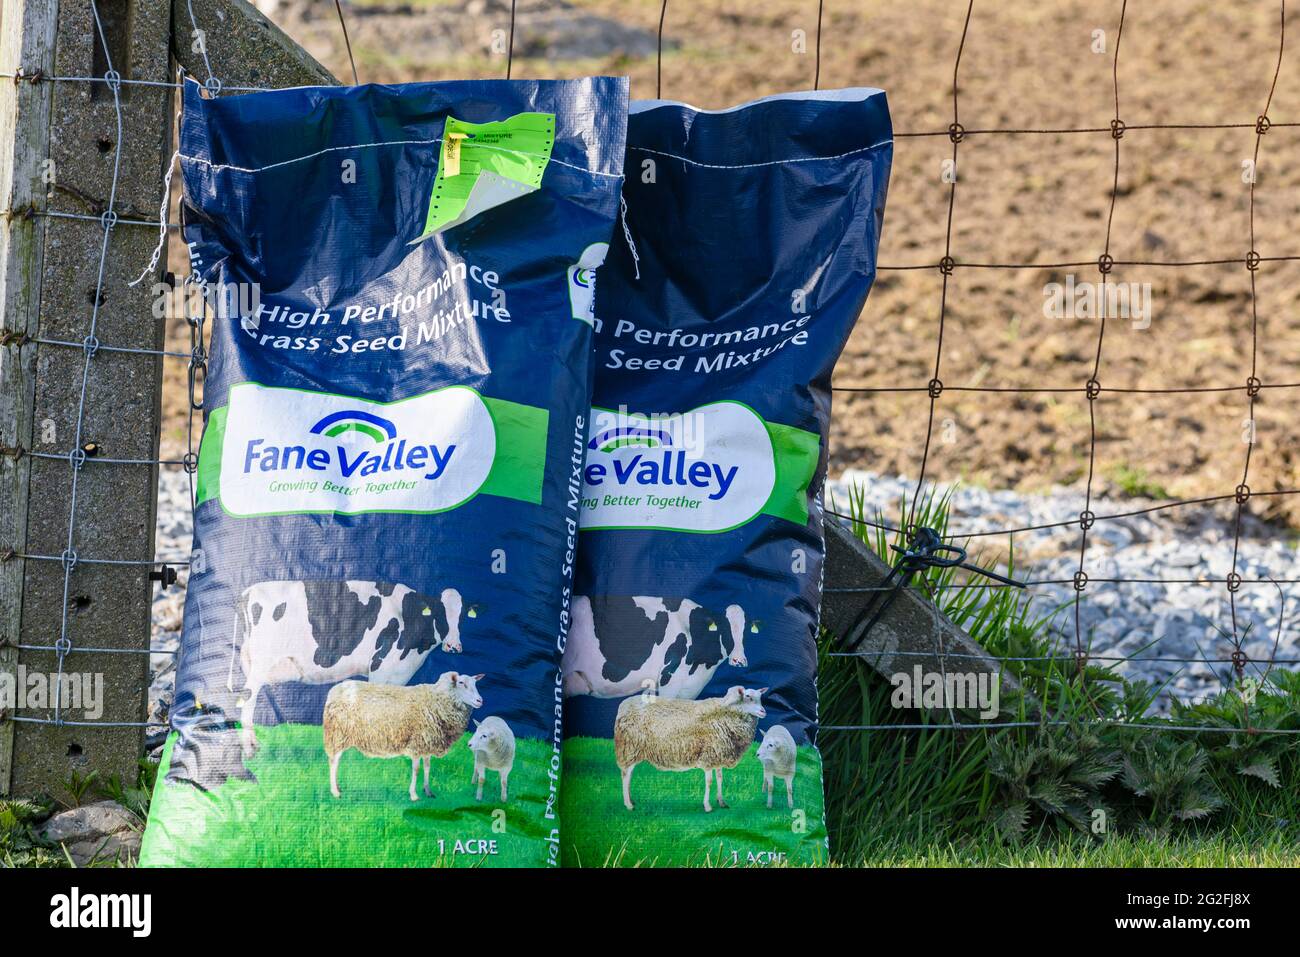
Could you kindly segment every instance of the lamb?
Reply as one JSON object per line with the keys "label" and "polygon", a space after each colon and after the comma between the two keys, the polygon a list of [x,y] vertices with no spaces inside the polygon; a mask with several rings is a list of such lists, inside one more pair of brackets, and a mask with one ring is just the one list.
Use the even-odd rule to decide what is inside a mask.
{"label": "lamb", "polygon": [[630,794],[631,775],[636,765],[644,761],[661,770],[703,770],[705,774],[704,811],[711,812],[710,791],[712,777],[716,773],[718,806],[728,807],[723,795],[723,768],[735,768],[754,739],[758,721],[767,714],[760,701],[767,688],[749,689],[734,685],[723,697],[693,700],[641,695],[627,698],[619,705],[614,730],[616,760],[621,771],[624,803],[628,810],[635,809]]}
{"label": "lamb", "polygon": [[477,783],[476,800],[482,800],[487,769],[495,770],[499,773],[501,801],[507,802],[507,781],[513,765],[516,748],[514,734],[503,719],[491,715],[480,722],[475,720],[475,731],[467,745],[476,757],[471,781]]}
{"label": "lamb", "polygon": [[331,795],[339,799],[338,769],[342,753],[354,747],[367,757],[409,757],[412,762],[409,796],[411,801],[417,801],[416,778],[421,759],[424,765],[424,795],[434,797],[429,786],[431,756],[443,757],[466,731],[471,711],[483,705],[476,683],[485,676],[446,672],[433,684],[406,686],[373,684],[348,680],[337,685],[328,693],[323,716],[324,748],[330,762]]}
{"label": "lamb", "polygon": [[793,808],[793,781],[796,767],[797,751],[793,737],[785,727],[776,724],[761,734],[762,741],[755,755],[764,768],[763,789],[767,796],[767,807],[771,808],[773,804],[773,790],[774,778],[778,777],[784,780],[787,792],[788,807]]}

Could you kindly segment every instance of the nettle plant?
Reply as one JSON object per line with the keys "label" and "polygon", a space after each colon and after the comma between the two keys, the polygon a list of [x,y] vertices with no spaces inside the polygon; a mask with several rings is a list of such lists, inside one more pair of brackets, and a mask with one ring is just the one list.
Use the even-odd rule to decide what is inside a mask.
{"label": "nettle plant", "polygon": [[1166,733],[1156,732],[1150,737],[1138,740],[1128,749],[1123,762],[1123,782],[1125,787],[1147,804],[1144,815],[1139,808],[1138,831],[1155,835],[1167,833],[1175,823],[1203,821],[1224,805],[1225,801],[1210,777],[1210,755],[1193,740],[1179,740]]}
{"label": "nettle plant", "polygon": [[38,826],[50,815],[50,807],[22,799],[0,799],[0,867],[51,867],[66,866],[66,861],[57,848],[52,848],[38,836]]}
{"label": "nettle plant", "polygon": [[1065,726],[1044,729],[1031,736],[1003,734],[990,742],[988,770],[998,784],[990,815],[997,834],[1009,842],[1021,842],[1034,826],[1105,835],[1113,813],[1103,793],[1106,786],[1122,772],[1122,758],[1119,750],[1106,745],[1098,735],[1083,727]]}
{"label": "nettle plant", "polygon": [[[1270,788],[1279,789],[1300,777],[1300,673],[1274,669],[1265,673],[1262,679],[1248,677],[1238,682],[1234,688],[1208,701],[1190,705],[1174,704],[1173,719],[1177,723],[1225,730],[1203,735],[1210,757],[1218,770],[1245,780],[1262,782]],[[1229,729],[1248,729],[1237,733],[1224,733]]]}

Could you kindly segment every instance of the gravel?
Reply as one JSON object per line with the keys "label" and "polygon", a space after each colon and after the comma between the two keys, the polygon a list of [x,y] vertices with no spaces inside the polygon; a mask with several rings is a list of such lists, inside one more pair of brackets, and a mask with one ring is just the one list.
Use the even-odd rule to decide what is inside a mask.
{"label": "gravel", "polygon": [[[1084,569],[1088,577],[1078,619],[1084,645],[1093,656],[1130,656],[1133,660],[1114,663],[1118,674],[1168,684],[1157,710],[1167,711],[1170,693],[1183,701],[1202,700],[1222,690],[1232,679],[1233,624],[1227,580],[1232,568],[1236,507],[1234,502],[1167,507],[1137,515],[1129,513],[1170,503],[1150,500],[1093,498],[1091,509],[1097,519],[1088,533]],[[1079,517],[1086,504],[1081,490],[1059,488],[1039,495],[959,486],[953,491],[950,533],[993,532],[964,543],[981,564],[1002,564],[1013,542],[1017,577],[1031,582],[1032,609],[1041,616],[1057,610],[1049,629],[1063,649],[1075,649],[1073,578],[1079,567],[1081,532]],[[1295,669],[1300,658],[1300,640],[1286,617],[1275,656],[1274,647],[1284,606],[1293,615],[1292,593],[1300,579],[1300,559],[1290,531],[1252,519],[1244,513],[1236,568],[1243,581],[1236,593],[1236,632],[1249,659],[1247,673],[1262,677],[1272,656],[1283,661],[1277,666]],[[887,524],[898,525],[900,497],[914,492],[914,480],[850,470],[827,484],[826,507],[848,513],[849,488],[863,491],[868,512],[879,511]],[[1070,521],[1068,526],[1004,534],[1002,530]]]}
{"label": "gravel", "polygon": [[[1158,709],[1166,710],[1170,693],[1184,700],[1199,700],[1219,692],[1231,678],[1232,639],[1232,612],[1225,580],[1232,568],[1235,504],[1181,506],[1109,520],[1103,517],[1163,504],[1152,500],[1093,500],[1092,511],[1099,517],[1089,532],[1085,568],[1089,579],[1079,613],[1083,642],[1093,656],[1130,656],[1137,659],[1114,663],[1119,674],[1169,684]],[[1036,494],[958,486],[952,496],[951,531],[1000,533],[970,540],[971,556],[985,564],[999,564],[1014,539],[1017,577],[1032,581],[1033,609],[1040,615],[1059,609],[1050,627],[1063,649],[1074,649],[1073,577],[1078,568],[1083,494],[1067,488]],[[1300,559],[1289,531],[1247,517],[1243,518],[1237,572],[1244,580],[1236,594],[1237,631],[1250,661],[1247,672],[1261,676],[1273,651],[1284,603],[1292,613],[1292,581],[1300,581]],[[165,721],[171,702],[188,570],[182,565],[176,585],[156,593],[153,608],[150,721]],[[179,557],[189,554],[191,531],[189,476],[168,468],[160,476],[157,546],[159,556]],[[869,512],[879,510],[888,524],[897,524],[900,498],[913,490],[914,480],[850,470],[827,484],[826,506],[847,513],[850,486],[863,490]],[[1300,638],[1286,617],[1276,655],[1290,669],[1300,657]],[[1069,521],[1070,526],[1006,534],[1000,530]],[[1179,579],[1176,583],[1145,581],[1141,579]],[[1102,579],[1140,579],[1117,584]]]}
{"label": "gravel", "polygon": [[[179,646],[188,573],[188,565],[177,566],[177,581],[173,586],[156,591],[153,598],[150,666],[151,679],[148,721],[162,723],[167,721],[174,692],[176,656]],[[190,476],[178,469],[165,468],[160,470],[156,534],[156,553],[160,559],[188,557],[191,548],[192,528]],[[156,734],[150,744],[161,746]]]}

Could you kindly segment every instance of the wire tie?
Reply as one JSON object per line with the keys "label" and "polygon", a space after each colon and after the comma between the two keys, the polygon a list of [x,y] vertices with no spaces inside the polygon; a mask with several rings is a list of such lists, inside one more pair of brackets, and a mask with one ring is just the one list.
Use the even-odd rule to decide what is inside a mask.
{"label": "wire tie", "polygon": [[54,649],[60,659],[64,658],[72,649],[72,641],[65,636],[62,636],[54,642]]}
{"label": "wire tie", "polygon": [[1254,271],[1259,268],[1261,261],[1260,255],[1254,250],[1250,250],[1247,254],[1245,261],[1248,270]]}
{"label": "wire tie", "polygon": [[1116,118],[1111,120],[1110,125],[1111,134],[1113,139],[1118,140],[1122,138],[1126,130],[1126,124],[1121,120]]}
{"label": "wire tie", "polygon": [[900,592],[908,588],[916,574],[932,568],[959,568],[1014,587],[1025,588],[1024,583],[967,561],[967,550],[963,547],[943,540],[937,531],[929,527],[917,526],[910,536],[907,546],[890,545],[898,556],[878,590],[874,591],[847,631],[845,639],[848,643],[848,652],[856,651],[890,607]]}
{"label": "wire tie", "polygon": [[198,463],[198,457],[196,453],[189,451],[182,457],[182,464],[184,471],[189,474],[193,474],[197,471]]}
{"label": "wire tie", "polygon": [[927,390],[930,398],[934,399],[938,399],[943,392],[944,386],[941,380],[937,377],[931,379],[927,384]]}
{"label": "wire tie", "polygon": [[1242,483],[1237,486],[1235,490],[1235,500],[1238,505],[1244,505],[1250,496],[1251,491],[1248,485]]}
{"label": "wire tie", "polygon": [[111,209],[107,209],[101,214],[100,219],[101,223],[106,230],[112,230],[116,225],[119,218],[117,213]]}
{"label": "wire tie", "polygon": [[943,275],[948,276],[952,274],[955,266],[955,261],[950,255],[946,255],[938,262],[938,267]]}
{"label": "wire tie", "polygon": [[1114,258],[1107,252],[1105,252],[1098,257],[1098,269],[1104,275],[1108,275],[1111,271],[1114,265]]}
{"label": "wire tie", "polygon": [[958,122],[954,122],[948,126],[948,134],[951,141],[955,144],[962,142],[966,134],[964,126]]}
{"label": "wire tie", "polygon": [[73,549],[65,549],[61,554],[60,559],[65,571],[70,572],[77,566],[77,552]]}
{"label": "wire tie", "polygon": [[1227,576],[1226,583],[1229,592],[1234,593],[1238,591],[1242,583],[1242,577],[1234,571]]}
{"label": "wire tie", "polygon": [[1073,587],[1076,592],[1081,592],[1085,590],[1089,580],[1087,574],[1081,570],[1075,573],[1073,577]]}
{"label": "wire tie", "polygon": [[85,337],[82,342],[83,348],[86,354],[87,358],[94,356],[100,347],[100,342],[98,338],[92,334]]}
{"label": "wire tie", "polygon": [[1079,519],[1081,529],[1085,531],[1091,528],[1095,522],[1095,513],[1088,509],[1086,509],[1080,513]]}
{"label": "wire tie", "polygon": [[1267,133],[1271,127],[1271,122],[1269,118],[1266,114],[1262,114],[1256,119],[1255,129],[1256,133],[1261,136]]}
{"label": "wire tie", "polygon": [[79,471],[86,461],[87,455],[83,449],[78,448],[70,451],[67,457],[72,468]]}
{"label": "wire tie", "polygon": [[121,75],[116,69],[108,69],[104,75],[104,79],[109,89],[116,95],[120,89],[121,83]]}
{"label": "wire tie", "polygon": [[1256,397],[1259,393],[1262,387],[1262,381],[1254,376],[1250,376],[1247,380],[1246,387],[1247,395],[1252,398]]}
{"label": "wire tie", "polygon": [[1086,384],[1085,393],[1087,398],[1090,402],[1096,400],[1099,396],[1101,392],[1101,386],[1099,382],[1096,378],[1090,378]]}
{"label": "wire tie", "polygon": [[219,96],[222,89],[222,81],[215,76],[210,76],[203,82],[203,87],[209,94],[212,99]]}

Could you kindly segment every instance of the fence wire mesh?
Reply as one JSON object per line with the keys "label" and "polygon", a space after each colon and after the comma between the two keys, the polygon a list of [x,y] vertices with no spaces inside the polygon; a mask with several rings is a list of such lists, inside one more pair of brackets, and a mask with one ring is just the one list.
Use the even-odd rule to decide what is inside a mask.
{"label": "fence wire mesh", "polygon": [[[1298,390],[1300,382],[1265,382],[1260,375],[1261,336],[1257,275],[1263,266],[1300,261],[1300,255],[1263,255],[1255,246],[1255,177],[1249,181],[1247,249],[1242,256],[1160,260],[1115,258],[1111,251],[1124,136],[1137,131],[1254,130],[1253,162],[1257,168],[1262,145],[1269,130],[1300,127],[1300,121],[1275,121],[1269,116],[1285,56],[1286,3],[1279,0],[1277,51],[1272,77],[1255,117],[1215,123],[1127,122],[1121,109],[1119,71],[1128,0],[1121,0],[1110,70],[1114,110],[1106,126],[967,126],[961,122],[959,84],[963,56],[975,16],[975,0],[968,0],[951,71],[952,122],[944,129],[896,130],[895,138],[948,138],[951,144],[943,254],[937,262],[878,264],[879,272],[935,271],[940,286],[931,375],[927,382],[878,385],[833,384],[832,392],[866,394],[915,393],[927,396],[925,436],[913,489],[901,524],[825,507],[823,511],[859,528],[907,536],[927,491],[937,410],[945,393],[1082,395],[1088,407],[1087,465],[1082,512],[1056,520],[991,528],[948,528],[943,537],[951,542],[1071,528],[1079,529],[1077,570],[1071,578],[1031,578],[1020,581],[1023,587],[1072,586],[1073,655],[1081,676],[1088,662],[1229,663],[1239,681],[1252,666],[1266,677],[1274,666],[1300,665],[1300,658],[1277,656],[1253,659],[1245,653],[1237,615],[1237,594],[1244,585],[1296,585],[1300,578],[1244,577],[1237,572],[1243,522],[1250,499],[1300,495],[1300,487],[1253,492],[1250,485],[1256,402],[1264,392]],[[955,273],[970,270],[1096,269],[1103,285],[1116,267],[1185,268],[1238,265],[1248,272],[1250,287],[1250,374],[1245,382],[1173,387],[1103,386],[1102,375],[1107,315],[1101,312],[1088,378],[1083,382],[1020,386],[944,383],[945,331]],[[78,565],[142,565],[166,585],[168,570],[190,565],[182,555],[135,559],[80,554],[74,546],[78,515],[77,482],[82,469],[118,465],[145,465],[183,469],[188,477],[192,518],[198,457],[195,415],[202,411],[201,386],[207,366],[203,296],[186,296],[190,351],[141,349],[100,342],[96,335],[111,233],[120,226],[159,229],[164,239],[179,223],[122,216],[115,209],[122,155],[123,87],[181,88],[184,82],[125,78],[114,68],[97,1],[88,0],[106,66],[102,75],[48,75],[38,70],[0,74],[15,83],[103,84],[110,91],[117,125],[109,196],[96,215],[30,207],[4,211],[8,217],[49,217],[98,222],[102,227],[96,290],[86,336],[79,342],[0,330],[0,347],[42,346],[84,352],[73,448],[57,454],[0,445],[0,458],[34,457],[67,461],[71,472],[67,545],[61,555],[6,551],[0,559],[60,564],[64,600],[58,638],[51,645],[16,643],[17,649],[55,652],[59,676],[72,654],[175,654],[148,648],[129,649],[78,646],[67,616],[71,586]],[[971,138],[1043,135],[1108,136],[1113,142],[1113,176],[1100,251],[1095,258],[1024,262],[962,260],[953,243],[959,153]],[[1231,492],[1172,500],[1102,514],[1094,511],[1098,434],[1096,405],[1102,396],[1170,396],[1242,393],[1250,427],[1238,483]],[[1229,654],[1223,658],[1091,654],[1079,610],[1090,585],[1197,585],[1225,587],[1230,611]],[[186,453],[182,458],[133,459],[89,455],[82,441],[88,388],[96,356],[106,353],[144,354],[185,363],[187,384]],[[1089,577],[1089,532],[1096,523],[1233,502],[1231,570],[1226,577]],[[963,722],[948,708],[948,722],[823,725],[823,731],[978,730],[1078,725],[1078,720]],[[1199,733],[1300,734],[1300,729],[1252,728],[1247,707],[1243,728],[1097,718],[1091,723],[1155,731]],[[60,682],[56,683],[52,718],[10,714],[13,721],[89,727],[166,727],[162,722],[71,721],[64,716]],[[198,48],[206,75],[200,82],[208,96],[268,91],[273,87],[222,84],[201,39]],[[1010,586],[1000,582],[955,580],[936,584],[923,577],[921,583],[936,604],[939,589],[1002,589]],[[661,0],[656,41],[655,97],[663,93],[663,50],[669,3]],[[821,88],[824,0],[817,2],[813,89]],[[512,0],[504,76],[512,76],[517,6]],[[983,657],[950,652],[936,639],[934,655],[944,670],[949,662]],[[342,5],[335,4],[355,83],[357,75]],[[883,586],[826,587],[825,594],[873,593]],[[1059,661],[1059,656],[1004,656],[1004,662]],[[195,36],[203,35],[190,0],[185,4]],[[870,652],[831,652],[832,656],[870,659]],[[181,287],[190,292],[196,278],[190,273]],[[894,655],[928,656],[933,653],[900,651]]]}

